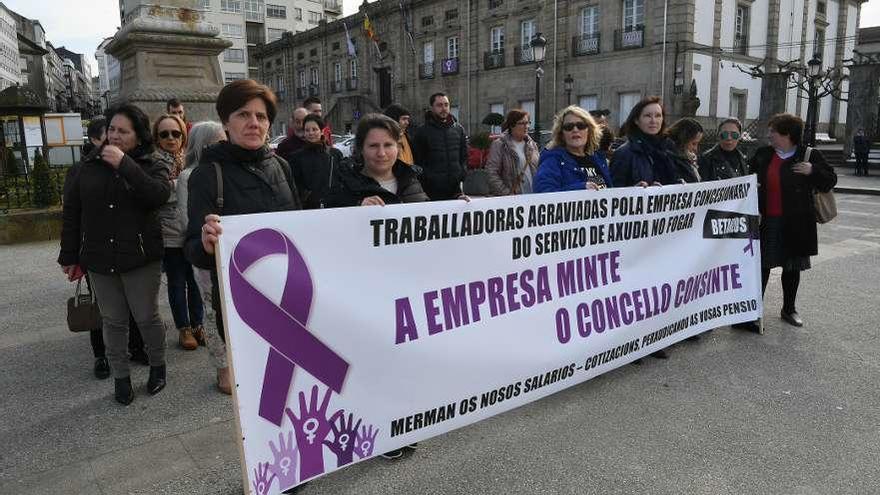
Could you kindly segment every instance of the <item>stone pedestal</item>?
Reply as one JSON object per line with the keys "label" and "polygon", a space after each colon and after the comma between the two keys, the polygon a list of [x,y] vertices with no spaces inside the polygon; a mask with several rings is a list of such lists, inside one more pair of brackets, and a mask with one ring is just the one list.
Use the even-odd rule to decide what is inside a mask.
{"label": "stone pedestal", "polygon": [[[786,102],[790,72],[766,72],[762,78],[762,85],[759,118],[752,137],[764,139],[768,134],[767,126],[770,118],[775,115],[786,111]],[[770,64],[765,64],[769,67]]]}
{"label": "stone pedestal", "polygon": [[880,55],[876,63],[855,63],[849,67],[849,84],[846,125],[844,136],[844,153],[847,158],[852,151],[852,140],[858,129],[864,129],[867,137],[877,139],[880,134],[880,129],[877,129],[878,115],[878,92],[880,92]]}
{"label": "stone pedestal", "polygon": [[106,48],[106,52],[119,60],[121,68],[121,88],[115,103],[126,101],[140,106],[152,119],[165,112],[167,99],[176,98],[184,104],[188,121],[218,120],[215,108],[216,97],[223,84],[223,78],[217,57],[222,51],[231,46],[231,42],[218,38],[219,30],[204,20],[202,12],[194,9],[195,0],[163,0],[163,6],[141,4],[131,9],[124,21],[123,25]]}

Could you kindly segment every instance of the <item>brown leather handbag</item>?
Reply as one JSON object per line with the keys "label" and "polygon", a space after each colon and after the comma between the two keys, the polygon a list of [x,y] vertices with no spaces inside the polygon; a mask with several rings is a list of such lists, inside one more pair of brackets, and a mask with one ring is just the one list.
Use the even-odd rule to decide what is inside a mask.
{"label": "brown leather handbag", "polygon": [[77,283],[76,291],[74,296],[68,299],[67,306],[67,317],[68,327],[71,332],[85,332],[100,329],[102,325],[101,316],[97,302],[93,293],[87,285],[87,293],[82,293],[82,288],[83,276]]}

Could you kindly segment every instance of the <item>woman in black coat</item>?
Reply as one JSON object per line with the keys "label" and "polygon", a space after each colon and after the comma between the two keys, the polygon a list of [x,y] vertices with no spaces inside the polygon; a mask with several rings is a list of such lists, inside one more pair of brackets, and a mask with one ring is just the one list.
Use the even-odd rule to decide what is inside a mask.
{"label": "woman in black coat", "polygon": [[310,114],[303,119],[303,128],[305,145],[290,157],[290,165],[304,209],[312,209],[323,208],[325,196],[333,187],[339,175],[339,170],[343,163],[343,156],[341,152],[332,146],[327,145],[323,130],[326,126],[322,118],[314,114]]}
{"label": "woman in black coat", "polygon": [[681,182],[674,165],[667,152],[664,135],[666,125],[664,108],[660,99],[656,95],[642,100],[632,108],[625,122],[621,128],[621,132],[628,140],[612,154],[611,168],[614,187],[623,187],[677,184]]}
{"label": "woman in black coat", "polygon": [[801,271],[810,268],[810,257],[818,253],[817,231],[814,204],[814,191],[828,192],[836,185],[837,177],[833,169],[818,150],[812,150],[808,161],[804,161],[807,148],[801,144],[803,121],[798,117],[787,113],[773,116],[769,122],[769,137],[771,145],[757,150],[750,161],[751,172],[758,175],[759,209],[761,216],[762,285],[765,291],[771,268],[782,267],[782,283],[784,303],[781,312],[782,319],[794,326],[802,327],[803,321],[797,312],[795,304]]}
{"label": "woman in black coat", "polygon": [[158,210],[168,199],[170,194],[169,169],[152,161],[153,144],[147,116],[136,106],[126,104],[108,111],[107,145],[94,149],[68,178],[65,192],[61,248],[58,260],[70,280],[78,279],[87,270],[102,315],[104,336],[111,369],[115,379],[115,400],[127,406],[133,399],[127,354],[129,325],[129,313],[133,316],[147,345],[151,369],[147,387],[150,394],[155,394],[164,388],[166,382],[164,324],[158,312],[158,294],[161,274],[160,261],[163,255],[163,242]]}

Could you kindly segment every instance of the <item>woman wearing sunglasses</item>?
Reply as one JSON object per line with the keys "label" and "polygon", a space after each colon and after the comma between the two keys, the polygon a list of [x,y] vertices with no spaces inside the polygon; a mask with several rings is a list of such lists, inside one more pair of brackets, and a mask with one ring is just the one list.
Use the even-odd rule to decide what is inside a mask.
{"label": "woman wearing sunglasses", "polygon": [[703,181],[707,181],[727,179],[748,175],[747,157],[737,148],[742,136],[742,124],[737,118],[728,118],[722,122],[718,129],[719,142],[699,158],[699,172]]}
{"label": "woman wearing sunglasses", "polygon": [[534,189],[535,193],[581,190],[597,190],[612,186],[612,178],[603,154],[598,153],[602,132],[600,127],[586,111],[576,106],[568,106],[555,116],[553,128],[551,133],[552,139],[540,156],[539,166],[534,178]]}
{"label": "woman wearing sunglasses", "polygon": [[186,148],[187,136],[186,124],[176,115],[165,114],[159,117],[153,125],[153,137],[158,146],[153,159],[169,168],[172,187],[170,199],[159,212],[162,227],[165,250],[163,258],[163,268],[166,274],[168,298],[174,321],[179,333],[179,345],[186,350],[196,350],[200,344],[204,345],[204,332],[203,328],[204,308],[198,286],[195,280],[192,266],[186,259],[183,252],[185,229],[178,217],[178,198],[177,191],[178,177],[184,166],[184,152]]}

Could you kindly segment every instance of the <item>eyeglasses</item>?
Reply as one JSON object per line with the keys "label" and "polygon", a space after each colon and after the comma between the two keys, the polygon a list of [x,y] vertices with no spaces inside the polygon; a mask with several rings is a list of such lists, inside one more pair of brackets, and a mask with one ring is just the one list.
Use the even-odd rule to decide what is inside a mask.
{"label": "eyeglasses", "polygon": [[739,132],[733,131],[721,131],[719,134],[721,139],[724,140],[732,139],[735,140],[739,139],[741,135]]}
{"label": "eyeglasses", "polygon": [[175,139],[180,139],[183,135],[182,131],[176,130],[165,130],[158,133],[160,139],[168,139],[172,137]]}
{"label": "eyeglasses", "polygon": [[583,130],[587,128],[587,122],[570,122],[562,125],[562,129],[567,132],[572,132],[576,126],[578,130]]}
{"label": "eyeglasses", "polygon": [[532,123],[529,121],[520,121],[522,122],[518,122],[514,125],[519,126],[523,126],[527,127]]}

